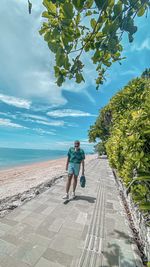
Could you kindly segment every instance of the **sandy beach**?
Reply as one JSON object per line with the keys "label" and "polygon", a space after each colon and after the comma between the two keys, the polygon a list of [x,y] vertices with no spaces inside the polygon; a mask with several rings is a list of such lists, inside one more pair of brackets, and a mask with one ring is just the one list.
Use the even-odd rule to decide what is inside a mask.
{"label": "sandy beach", "polygon": [[[50,160],[45,162],[35,163],[28,165],[16,167],[9,169],[4,170],[0,170],[0,199],[3,199],[7,197],[10,197],[28,190],[33,187],[35,187],[44,182],[49,181],[54,178],[65,175],[66,173],[65,168],[66,162],[66,158],[59,158],[61,159]],[[85,163],[87,164],[91,159],[95,158],[95,155],[86,155],[86,158]]]}

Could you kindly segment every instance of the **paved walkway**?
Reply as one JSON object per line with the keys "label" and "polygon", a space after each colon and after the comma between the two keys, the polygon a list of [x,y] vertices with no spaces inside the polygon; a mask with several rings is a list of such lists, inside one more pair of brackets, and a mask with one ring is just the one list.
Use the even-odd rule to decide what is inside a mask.
{"label": "paved walkway", "polygon": [[129,229],[123,207],[121,203],[112,172],[106,159],[92,159],[86,168],[87,187],[83,189],[78,184],[77,193],[77,198],[68,202],[63,202],[61,198],[64,193],[66,179],[62,179],[48,190],[22,206],[18,208],[0,220],[0,267],[94,267],[132,267],[141,266],[136,251],[136,247],[132,241],[132,236]]}

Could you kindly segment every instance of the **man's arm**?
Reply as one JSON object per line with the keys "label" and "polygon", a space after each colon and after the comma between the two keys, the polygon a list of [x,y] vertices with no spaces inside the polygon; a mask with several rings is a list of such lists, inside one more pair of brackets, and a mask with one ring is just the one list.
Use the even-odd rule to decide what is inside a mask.
{"label": "man's arm", "polygon": [[67,157],[66,168],[66,172],[68,169],[69,161],[69,157]]}
{"label": "man's arm", "polygon": [[67,172],[68,168],[70,157],[70,150],[71,150],[70,148],[67,155],[68,156],[67,159],[66,166],[66,170]]}
{"label": "man's arm", "polygon": [[84,158],[81,163],[82,165],[82,175],[84,175],[84,168],[85,164],[84,163]]}

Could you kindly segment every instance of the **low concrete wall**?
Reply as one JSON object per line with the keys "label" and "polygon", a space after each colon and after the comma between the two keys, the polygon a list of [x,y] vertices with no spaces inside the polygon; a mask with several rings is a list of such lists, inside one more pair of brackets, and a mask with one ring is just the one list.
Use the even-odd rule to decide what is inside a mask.
{"label": "low concrete wall", "polygon": [[149,228],[146,224],[146,220],[142,214],[139,210],[138,208],[134,203],[130,195],[129,195],[125,197],[127,197],[127,201],[132,214],[133,219],[135,226],[139,233],[139,236],[143,243],[144,247],[144,252],[149,262],[150,260],[150,226]]}
{"label": "low concrete wall", "polygon": [[[149,218],[147,218],[139,211],[138,206],[134,203],[130,194],[127,195],[126,192],[126,188],[123,184],[121,180],[117,175],[115,170],[113,169],[114,176],[115,176],[118,187],[120,191],[120,193],[123,199],[126,203],[127,204],[130,215],[132,218],[132,222],[130,222],[130,224],[131,228],[134,233],[134,236],[138,235],[135,237],[136,241],[141,253],[141,255],[143,262],[150,262],[150,228],[147,224],[147,220],[148,222]],[[131,221],[129,217],[128,219]],[[141,250],[140,248],[141,246]]]}

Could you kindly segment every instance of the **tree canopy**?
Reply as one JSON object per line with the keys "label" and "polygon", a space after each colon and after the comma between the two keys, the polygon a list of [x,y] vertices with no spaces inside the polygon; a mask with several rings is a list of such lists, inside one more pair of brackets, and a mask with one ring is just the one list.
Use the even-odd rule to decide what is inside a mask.
{"label": "tree canopy", "polygon": [[127,187],[131,190],[133,198],[139,205],[141,209],[150,212],[150,77],[150,69],[143,72],[142,76],[131,81],[111,99],[109,103],[101,110],[94,125],[92,125],[89,131],[89,137],[90,141],[94,141],[98,138],[101,139],[102,143],[105,147],[111,166],[116,169],[119,176]]}
{"label": "tree canopy", "polygon": [[[99,85],[104,83],[106,71],[113,63],[117,61],[121,64],[123,48],[121,42],[123,34],[126,32],[128,35],[129,42],[133,41],[135,32],[137,31],[137,27],[135,24],[135,17],[139,16],[147,15],[150,4],[150,0],[72,0],[43,0],[43,4],[46,9],[42,15],[45,19],[40,30],[40,34],[44,35],[44,39],[47,43],[50,50],[55,56],[55,64],[54,68],[57,85],[61,86],[66,79],[74,79],[78,83],[84,82],[84,68],[83,55],[89,54],[93,64],[94,64],[97,72],[96,87],[98,90]],[[31,4],[30,6],[30,13],[31,11]]]}

